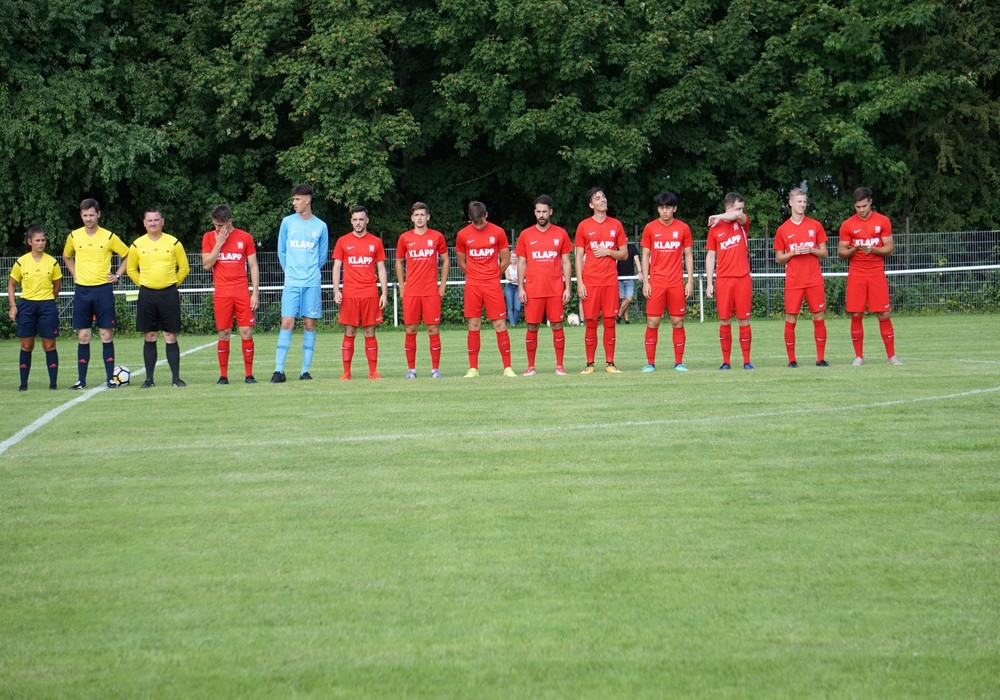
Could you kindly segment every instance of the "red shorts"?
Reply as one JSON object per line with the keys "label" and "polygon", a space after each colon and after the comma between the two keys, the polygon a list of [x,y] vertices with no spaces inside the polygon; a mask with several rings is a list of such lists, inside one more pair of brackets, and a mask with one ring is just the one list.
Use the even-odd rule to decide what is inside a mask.
{"label": "red shorts", "polygon": [[250,297],[244,288],[235,294],[221,294],[216,290],[213,303],[217,330],[231,330],[234,316],[238,327],[249,327],[255,325],[255,318],[250,306]]}
{"label": "red shorts", "polygon": [[682,285],[669,288],[651,288],[651,293],[646,302],[646,316],[656,318],[662,317],[665,311],[672,317],[684,317],[686,313],[686,304],[685,289]]}
{"label": "red shorts", "polygon": [[752,298],[752,280],[749,274],[739,278],[731,277],[716,278],[716,301],[717,313],[720,320],[729,320],[735,314],[738,320],[742,320],[751,318]]}
{"label": "red shorts", "polygon": [[403,297],[403,320],[405,325],[417,325],[422,321],[427,325],[437,325],[441,323],[441,315],[442,301],[440,296],[436,294],[431,296],[419,296],[407,295]]}
{"label": "red shorts", "polygon": [[585,319],[597,319],[600,315],[607,319],[616,317],[619,306],[618,286],[586,286],[587,296],[582,303]]}
{"label": "red shorts", "polygon": [[866,310],[871,313],[883,313],[891,310],[890,300],[887,279],[884,274],[875,276],[861,276],[848,274],[845,299],[845,312],[850,313],[864,313]]}
{"label": "red shorts", "polygon": [[480,318],[485,306],[487,319],[492,321],[506,318],[506,301],[500,284],[486,288],[477,287],[466,284],[464,288],[464,318]]}
{"label": "red shorts", "polygon": [[798,315],[801,311],[802,307],[803,297],[807,301],[810,312],[817,313],[825,310],[826,306],[825,295],[825,288],[823,284],[819,284],[807,288],[785,289],[784,293],[785,303],[785,313],[791,315]]}
{"label": "red shorts", "polygon": [[529,298],[524,305],[524,319],[527,324],[541,324],[545,320],[551,323],[563,322],[564,318],[564,310],[561,296],[553,296],[551,297],[543,297]]}
{"label": "red shorts", "polygon": [[357,327],[369,327],[382,323],[383,319],[378,297],[345,298],[342,301],[338,320],[341,325]]}

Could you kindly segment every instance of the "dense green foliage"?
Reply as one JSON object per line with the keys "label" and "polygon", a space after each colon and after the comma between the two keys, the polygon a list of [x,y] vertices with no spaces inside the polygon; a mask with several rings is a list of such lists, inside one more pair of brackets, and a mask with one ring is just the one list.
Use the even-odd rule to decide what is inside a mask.
{"label": "dense green foliage", "polygon": [[786,190],[806,180],[818,217],[833,225],[850,213],[849,190],[862,183],[875,189],[878,209],[921,230],[995,228],[1000,207],[1000,6],[966,0],[838,0],[791,5],[768,0],[569,2],[562,0],[280,0],[129,3],[118,0],[0,0],[5,21],[0,28],[0,252],[17,251],[24,224],[39,220],[59,241],[77,221],[76,204],[87,195],[105,203],[104,224],[131,239],[147,205],[162,206],[170,230],[190,245],[206,227],[208,210],[221,200],[233,204],[239,222],[267,245],[275,237],[292,182],[309,181],[317,188],[316,210],[336,232],[347,230],[348,206],[363,202],[373,210],[372,228],[391,240],[408,225],[408,205],[417,198],[430,203],[436,226],[450,235],[463,223],[465,202],[476,197],[488,202],[493,220],[511,229],[529,224],[532,199],[550,192],[565,226],[587,214],[582,194],[593,183],[606,187],[615,214],[631,225],[652,217],[651,196],[666,187],[680,194],[682,217],[696,222],[719,208],[724,191],[741,190],[756,221],[779,222]]}

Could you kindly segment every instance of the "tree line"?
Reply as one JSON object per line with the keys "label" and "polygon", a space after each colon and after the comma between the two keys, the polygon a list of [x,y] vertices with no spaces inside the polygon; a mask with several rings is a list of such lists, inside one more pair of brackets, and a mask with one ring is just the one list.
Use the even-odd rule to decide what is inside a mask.
{"label": "tree line", "polygon": [[592,185],[605,187],[615,216],[632,225],[654,218],[654,195],[667,188],[680,196],[679,216],[698,230],[728,190],[742,193],[754,222],[772,229],[784,218],[787,191],[805,183],[814,215],[832,230],[851,213],[850,191],[862,184],[873,189],[879,211],[923,231],[995,228],[1000,207],[1000,5],[966,0],[702,0],[199,0],[141,3],[120,0],[0,0],[5,21],[0,24],[0,253],[16,253],[26,224],[39,221],[59,244],[78,221],[77,204],[92,196],[104,205],[102,223],[128,240],[140,233],[143,209],[161,207],[170,232],[195,247],[216,203],[231,203],[238,224],[266,246],[273,244],[294,183],[307,181],[316,188],[314,208],[335,235],[348,230],[349,207],[360,202],[371,209],[372,227],[390,243],[409,226],[409,205],[418,200],[430,204],[433,225],[452,239],[472,198],[486,202],[491,220],[509,230],[532,224],[532,200],[545,192],[556,202],[556,221],[570,229],[589,213],[582,194]]}

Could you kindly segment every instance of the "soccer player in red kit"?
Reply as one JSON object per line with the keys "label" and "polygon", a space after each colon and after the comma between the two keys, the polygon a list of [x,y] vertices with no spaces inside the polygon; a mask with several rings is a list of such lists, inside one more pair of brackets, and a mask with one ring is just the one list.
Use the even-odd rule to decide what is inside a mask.
{"label": "soccer player in red kit", "polygon": [[[693,240],[689,226],[674,217],[678,201],[673,192],[661,192],[655,200],[659,217],[645,226],[641,240],[642,256],[641,263],[643,282],[643,293],[647,300],[646,308],[647,326],[645,334],[645,346],[647,363],[642,372],[655,372],[655,359],[658,340],[658,331],[664,312],[668,314],[672,328],[672,338],[674,350],[674,370],[687,371],[683,358],[686,341],[684,322],[686,311],[686,300],[692,296],[694,275],[693,262]],[[684,270],[687,274],[686,284],[683,275]]]}
{"label": "soccer player in red kit", "polygon": [[804,216],[808,205],[807,194],[802,189],[796,188],[789,192],[790,218],[777,228],[773,246],[776,252],[775,263],[785,265],[786,274],[784,295],[785,311],[784,336],[789,368],[798,368],[795,350],[795,327],[804,297],[807,302],[812,316],[817,357],[816,366],[827,367],[828,363],[824,360],[826,341],[825,308],[825,291],[820,259],[828,257],[826,233],[820,221]]}
{"label": "soccer player in red kit", "polygon": [[[345,381],[352,379],[351,366],[358,327],[362,329],[370,380],[381,380],[377,371],[378,351],[375,326],[383,321],[382,312],[387,302],[387,277],[384,247],[380,239],[367,231],[369,221],[368,212],[364,206],[354,206],[351,211],[351,221],[352,231],[338,239],[333,254],[333,276],[334,300],[340,307],[339,322],[345,329],[342,347],[342,357],[344,369],[341,379]],[[343,270],[343,289],[340,288],[341,270]]]}
{"label": "soccer player in red kit", "polygon": [[[710,216],[708,220],[709,229],[706,249],[706,293],[709,298],[716,297],[716,306],[720,321],[720,343],[723,362],[719,370],[730,370],[732,339],[731,323],[735,311],[739,329],[739,337],[744,369],[753,370],[750,358],[752,336],[750,324],[752,293],[748,246],[750,219],[744,212],[744,197],[732,191],[724,197],[724,213]],[[717,284],[713,274],[718,276]]]}
{"label": "soccer player in red kit", "polygon": [[471,201],[468,207],[468,215],[471,223],[458,232],[456,240],[456,254],[459,267],[467,276],[464,291],[464,313],[468,326],[468,348],[470,368],[463,377],[470,378],[479,377],[478,358],[481,346],[480,333],[483,309],[496,330],[497,342],[504,368],[504,376],[512,377],[516,376],[511,366],[509,334],[506,327],[506,303],[500,283],[500,279],[510,263],[510,250],[508,238],[502,228],[487,221],[487,208],[481,201]]}
{"label": "soccer player in red kit", "polygon": [[[403,302],[403,316],[405,332],[404,348],[408,368],[405,379],[416,379],[416,336],[421,318],[427,327],[430,347],[431,377],[437,379],[442,377],[439,367],[441,352],[440,329],[442,301],[446,293],[446,286],[450,264],[446,242],[443,234],[426,226],[430,218],[428,206],[422,202],[415,202],[411,209],[411,218],[414,228],[402,234],[397,241],[395,269]],[[437,273],[440,263],[440,279]]]}
{"label": "soccer player in red kit", "polygon": [[863,318],[866,311],[875,313],[879,320],[880,331],[888,358],[888,363],[892,365],[902,365],[894,351],[894,331],[891,319],[891,308],[888,285],[885,273],[885,258],[894,252],[891,221],[886,217],[872,210],[872,199],[870,189],[860,186],[853,193],[855,214],[841,225],[839,233],[838,258],[849,260],[845,305],[845,309],[851,316],[851,337],[856,357],[852,365],[857,366],[863,365]]}
{"label": "soccer player in red kit", "polygon": [[616,315],[619,307],[618,290],[617,261],[626,259],[628,254],[626,237],[623,224],[618,220],[607,215],[608,201],[602,188],[591,188],[586,195],[588,206],[593,210],[593,215],[579,224],[576,231],[574,252],[578,294],[581,301],[585,320],[585,349],[587,365],[581,374],[591,374],[595,372],[594,364],[597,345],[597,329],[602,318],[604,327],[604,346],[606,358],[606,372],[613,374],[621,373],[614,364],[614,355],[616,335]]}
{"label": "soccer player in red kit", "polygon": [[571,272],[570,257],[572,247],[567,230],[551,223],[553,200],[547,195],[542,195],[534,202],[535,225],[524,230],[519,235],[515,252],[518,266],[518,295],[524,307],[524,315],[527,328],[526,335],[527,368],[523,376],[536,375],[535,364],[538,331],[543,318],[548,320],[552,329],[557,375],[567,375],[564,366],[565,336],[563,328],[564,306],[569,301]]}
{"label": "soccer player in red kit", "polygon": [[[253,330],[255,319],[254,312],[259,308],[259,272],[254,241],[248,232],[234,227],[232,223],[232,209],[223,203],[213,210],[210,216],[215,229],[203,234],[202,253],[202,263],[205,270],[212,272],[214,285],[214,309],[218,337],[217,348],[220,376],[217,384],[228,385],[228,370],[231,332],[234,316],[240,336],[246,384],[257,384],[253,374],[254,349]],[[249,295],[247,289],[247,271],[249,267],[252,290]]]}

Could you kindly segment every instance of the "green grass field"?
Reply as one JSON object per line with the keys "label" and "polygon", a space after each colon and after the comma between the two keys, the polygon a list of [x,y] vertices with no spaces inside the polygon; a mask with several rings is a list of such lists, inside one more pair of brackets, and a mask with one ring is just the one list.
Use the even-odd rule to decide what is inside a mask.
{"label": "green grass field", "polygon": [[[660,372],[643,375],[643,326],[620,326],[617,359],[625,374],[582,377],[583,330],[567,329],[567,377],[554,377],[550,332],[541,329],[538,377],[503,379],[492,331],[483,330],[482,378],[465,381],[465,333],[444,333],[443,382],[429,380],[426,333],[419,336],[418,381],[405,382],[401,332],[380,332],[382,382],[340,382],[340,334],[320,333],[311,381],[269,385],[276,336],[257,337],[257,386],[218,387],[214,345],[183,357],[181,373],[189,388],[171,389],[166,366],[157,369],[157,388],[95,392],[0,453],[0,698],[588,697],[998,697],[1000,685],[1000,318],[987,316],[895,317],[899,367],[887,366],[874,318],[866,319],[867,365],[854,369],[846,319],[829,320],[828,369],[815,368],[810,322],[799,322],[799,370],[786,369],[781,321],[754,321],[754,371],[720,372],[716,324],[688,324],[687,375],[670,371],[670,328],[660,329]],[[38,349],[31,391],[16,393],[17,345],[0,342],[1,441],[77,396],[68,391],[48,392]],[[74,381],[75,339],[61,339],[62,387]],[[118,339],[119,361],[141,368],[141,340]],[[522,328],[511,332],[517,372],[525,369]],[[301,335],[297,330],[287,370],[297,376]],[[181,337],[182,352],[214,342],[210,337]],[[359,346],[355,377],[365,363]]]}

